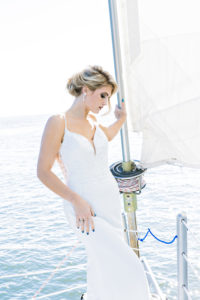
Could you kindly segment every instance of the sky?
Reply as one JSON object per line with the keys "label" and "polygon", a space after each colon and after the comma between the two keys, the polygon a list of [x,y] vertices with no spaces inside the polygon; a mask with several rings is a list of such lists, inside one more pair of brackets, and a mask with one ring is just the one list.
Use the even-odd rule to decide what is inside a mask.
{"label": "sky", "polygon": [[89,65],[100,65],[114,75],[114,70],[112,54],[112,47],[109,20],[108,4],[107,1],[86,0],[82,1],[76,0],[36,0],[32,1],[28,0],[8,0],[0,2],[0,38],[1,36],[0,59],[1,68],[0,75],[1,86],[0,93],[1,105],[0,116],[5,116],[35,114],[54,112],[58,112],[66,109],[72,102],[72,96],[67,93],[66,88],[67,79],[75,73],[80,71],[85,67]]}
{"label": "sky", "polygon": [[[68,94],[65,88],[69,77],[89,65],[100,65],[115,77],[108,5],[108,0],[10,0],[0,0],[0,7],[0,80],[1,84],[0,95],[1,103],[0,116],[43,114],[53,112],[59,112],[67,109],[72,103],[73,97]],[[172,34],[176,32],[194,31],[195,27],[199,32],[199,19],[197,6],[198,0],[167,0],[140,0],[141,16],[157,34]]]}

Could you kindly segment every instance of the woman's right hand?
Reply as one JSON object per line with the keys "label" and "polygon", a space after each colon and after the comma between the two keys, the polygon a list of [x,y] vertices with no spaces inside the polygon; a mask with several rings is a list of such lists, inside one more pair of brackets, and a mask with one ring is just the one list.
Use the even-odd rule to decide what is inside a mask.
{"label": "woman's right hand", "polygon": [[[76,217],[76,222],[77,228],[81,227],[81,231],[84,232],[85,229],[86,231],[86,233],[89,234],[89,226],[91,226],[91,228],[94,232],[95,230],[94,222],[92,217],[96,215],[93,209],[88,202],[78,195],[76,195],[76,196],[73,202],[72,202]],[[83,220],[85,221],[82,221]]]}

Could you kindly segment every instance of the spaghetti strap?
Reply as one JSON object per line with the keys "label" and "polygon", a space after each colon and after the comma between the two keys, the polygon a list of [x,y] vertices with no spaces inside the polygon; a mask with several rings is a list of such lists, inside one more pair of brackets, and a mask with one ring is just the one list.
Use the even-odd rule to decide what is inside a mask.
{"label": "spaghetti strap", "polygon": [[67,124],[66,113],[63,113],[65,121],[65,129],[67,129]]}

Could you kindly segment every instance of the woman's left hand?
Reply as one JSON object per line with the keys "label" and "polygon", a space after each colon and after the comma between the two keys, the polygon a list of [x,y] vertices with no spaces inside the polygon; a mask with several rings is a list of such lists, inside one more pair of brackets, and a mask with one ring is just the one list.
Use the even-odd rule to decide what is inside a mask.
{"label": "woman's left hand", "polygon": [[127,116],[126,108],[125,103],[126,102],[121,102],[121,108],[118,107],[118,105],[116,105],[114,113],[116,118],[119,119],[123,119],[125,120]]}

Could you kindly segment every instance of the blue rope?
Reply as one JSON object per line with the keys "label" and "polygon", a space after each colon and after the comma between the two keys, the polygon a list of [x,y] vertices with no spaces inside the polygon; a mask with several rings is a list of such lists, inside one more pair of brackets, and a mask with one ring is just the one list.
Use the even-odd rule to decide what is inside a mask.
{"label": "blue rope", "polygon": [[167,242],[162,240],[158,238],[153,234],[149,228],[148,229],[148,230],[146,234],[143,239],[138,238],[139,241],[143,242],[146,238],[149,233],[157,240],[160,242],[167,244],[169,244],[173,243],[178,236],[176,234],[174,237],[172,240],[173,241]]}

